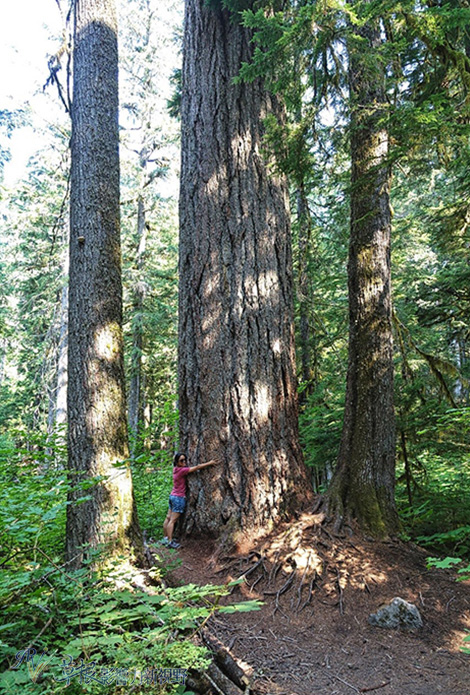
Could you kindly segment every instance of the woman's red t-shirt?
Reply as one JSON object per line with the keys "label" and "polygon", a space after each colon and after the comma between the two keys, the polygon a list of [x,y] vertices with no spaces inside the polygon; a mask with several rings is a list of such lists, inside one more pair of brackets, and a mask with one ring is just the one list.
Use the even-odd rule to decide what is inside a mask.
{"label": "woman's red t-shirt", "polygon": [[174,467],[173,472],[173,488],[170,494],[173,496],[182,497],[186,497],[186,477],[190,471],[190,467]]}

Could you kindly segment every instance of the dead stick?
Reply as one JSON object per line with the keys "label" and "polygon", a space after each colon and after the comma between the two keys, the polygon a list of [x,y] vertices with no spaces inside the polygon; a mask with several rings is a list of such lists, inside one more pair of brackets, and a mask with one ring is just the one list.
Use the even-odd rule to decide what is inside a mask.
{"label": "dead stick", "polygon": [[295,610],[298,611],[299,606],[301,602],[302,594],[302,589],[304,584],[304,580],[309,568],[311,556],[311,553],[310,553],[307,561],[306,566],[301,578],[298,589],[298,599],[297,604]]}
{"label": "dead stick", "polygon": [[50,625],[53,619],[52,617],[48,619],[48,620],[43,627],[37,636],[30,643],[26,649],[25,654],[37,641],[47,629]]}
{"label": "dead stick", "polygon": [[334,679],[335,678],[347,686],[354,690],[358,693],[362,692],[357,688],[341,678],[333,674]]}
{"label": "dead stick", "polygon": [[275,577],[280,567],[280,564],[278,564],[279,554],[280,556],[280,550],[278,550],[274,559],[274,563],[273,566],[269,575],[268,584],[268,588]]}
{"label": "dead stick", "polygon": [[[230,647],[227,648],[220,640],[207,629],[202,632],[202,638],[206,645],[210,648],[214,655],[215,662],[223,673],[229,677],[232,682],[236,684],[239,688],[244,689],[249,685],[251,673],[245,671],[229,653]],[[233,647],[234,640],[231,643]]]}
{"label": "dead stick", "polygon": [[316,570],[315,573],[309,584],[309,591],[308,596],[301,609],[301,612],[308,605],[310,604],[313,592],[313,588],[316,577]]}
{"label": "dead stick", "polygon": [[342,615],[344,614],[343,599],[343,591],[341,585],[341,577],[338,569],[336,567],[337,579],[337,583],[339,595],[339,599],[340,613]]}
{"label": "dead stick", "polygon": [[379,689],[385,687],[390,684],[390,680],[375,686],[361,688],[359,691],[361,693],[368,692]]}

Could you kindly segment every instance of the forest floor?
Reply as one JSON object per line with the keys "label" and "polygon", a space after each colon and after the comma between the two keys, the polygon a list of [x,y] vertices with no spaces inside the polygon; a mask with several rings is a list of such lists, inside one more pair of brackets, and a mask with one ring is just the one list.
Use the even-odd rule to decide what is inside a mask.
{"label": "forest floor", "polygon": [[[358,534],[342,537],[336,536],[323,525],[320,515],[303,514],[298,520],[282,526],[265,538],[243,543],[227,552],[207,540],[185,539],[177,553],[182,563],[167,577],[170,584],[222,584],[245,574],[244,582],[235,588],[228,602],[257,598],[264,602],[261,610],[245,613],[219,614],[210,619],[210,629],[229,649],[232,656],[250,666],[255,691],[269,695],[349,695],[353,692],[386,695],[470,695],[470,656],[460,650],[470,625],[470,582],[457,583],[451,571],[425,568],[428,551],[399,541],[377,543]],[[367,617],[396,596],[416,604],[423,618],[423,628],[410,631],[372,627]]]}

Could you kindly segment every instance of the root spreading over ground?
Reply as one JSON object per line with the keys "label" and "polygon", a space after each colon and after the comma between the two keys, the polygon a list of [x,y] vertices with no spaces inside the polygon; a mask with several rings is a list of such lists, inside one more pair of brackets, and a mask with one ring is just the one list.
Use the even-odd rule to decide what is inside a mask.
{"label": "root spreading over ground", "polygon": [[[413,545],[395,541],[377,543],[357,533],[339,535],[326,525],[322,514],[307,513],[262,539],[241,542],[236,551],[225,554],[211,542],[194,539],[184,540],[178,553],[182,564],[169,575],[172,583],[220,584],[241,577],[243,581],[234,588],[231,601],[256,598],[264,602],[261,611],[212,617],[204,638],[215,654],[213,678],[197,685],[203,693],[291,695],[342,695],[377,691],[382,695],[470,695],[470,656],[462,652],[463,639],[470,629],[470,588],[468,583],[457,583],[452,572],[426,568],[426,551]],[[396,596],[416,604],[425,624],[419,631],[387,630],[369,625],[368,616]],[[238,678],[227,676],[228,664],[241,667]],[[229,679],[223,682],[216,670]]]}

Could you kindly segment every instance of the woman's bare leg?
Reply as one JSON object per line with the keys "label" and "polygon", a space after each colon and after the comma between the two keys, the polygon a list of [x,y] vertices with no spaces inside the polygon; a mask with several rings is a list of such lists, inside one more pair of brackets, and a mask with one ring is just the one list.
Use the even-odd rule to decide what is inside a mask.
{"label": "woman's bare leg", "polygon": [[163,526],[165,534],[169,542],[171,542],[175,525],[181,513],[169,511],[166,519]]}

